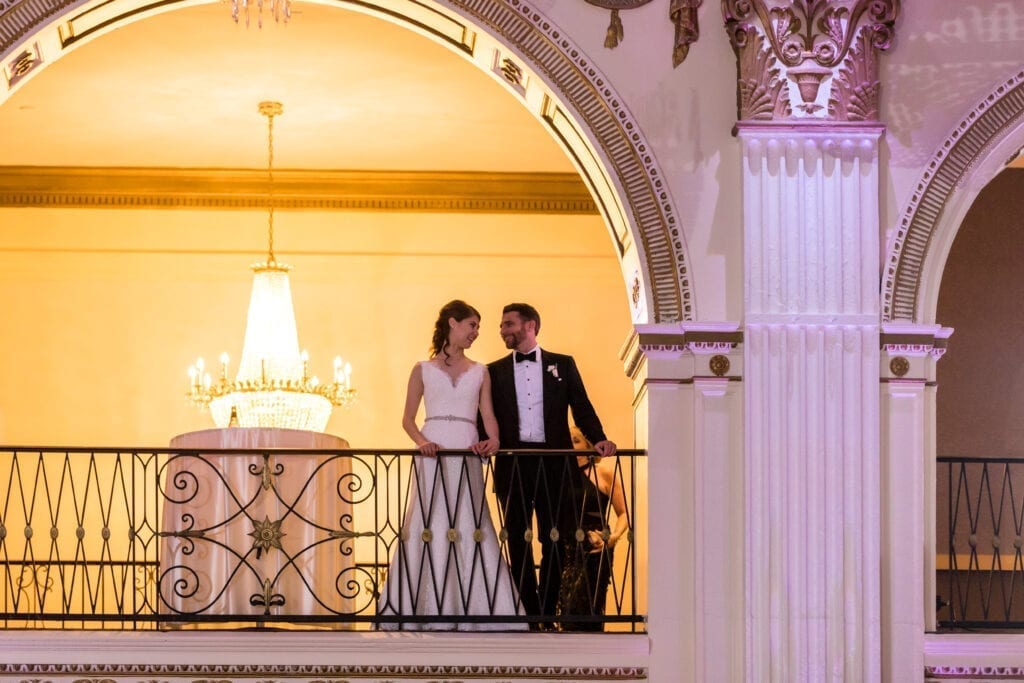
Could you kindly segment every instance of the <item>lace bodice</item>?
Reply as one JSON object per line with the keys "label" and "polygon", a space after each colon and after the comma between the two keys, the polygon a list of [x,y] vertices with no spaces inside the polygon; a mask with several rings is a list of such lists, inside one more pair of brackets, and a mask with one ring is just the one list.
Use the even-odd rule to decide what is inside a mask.
{"label": "lace bodice", "polygon": [[454,417],[472,421],[475,426],[477,417],[480,390],[486,368],[482,363],[475,363],[453,381],[447,373],[429,361],[421,361],[420,366],[424,389],[424,403],[427,422],[434,418]]}

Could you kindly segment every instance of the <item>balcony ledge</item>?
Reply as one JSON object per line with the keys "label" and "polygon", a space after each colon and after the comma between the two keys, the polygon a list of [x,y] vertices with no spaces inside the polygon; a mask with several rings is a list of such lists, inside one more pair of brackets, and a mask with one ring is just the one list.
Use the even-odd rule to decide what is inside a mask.
{"label": "balcony ledge", "polygon": [[[171,677],[217,674],[218,680],[264,673],[281,677],[322,679],[327,676],[359,677],[357,672],[396,674],[395,668],[414,670],[426,667],[434,675],[455,674],[451,667],[483,667],[495,669],[503,680],[532,680],[528,671],[550,667],[543,680],[645,680],[651,641],[646,634],[568,634],[382,633],[321,631],[227,632],[191,631],[141,633],[127,632],[20,631],[0,633],[0,680],[25,680],[26,674],[47,674],[47,681],[60,678],[59,673],[103,675],[107,678],[143,674],[165,680]],[[584,666],[605,674],[596,678],[563,678],[558,674]]]}
{"label": "balcony ledge", "polygon": [[1024,634],[996,633],[983,634],[979,633],[932,633],[925,636],[925,659],[926,681],[928,676],[940,676],[946,680],[957,680],[960,676],[965,680],[977,681],[984,680],[1024,680]]}

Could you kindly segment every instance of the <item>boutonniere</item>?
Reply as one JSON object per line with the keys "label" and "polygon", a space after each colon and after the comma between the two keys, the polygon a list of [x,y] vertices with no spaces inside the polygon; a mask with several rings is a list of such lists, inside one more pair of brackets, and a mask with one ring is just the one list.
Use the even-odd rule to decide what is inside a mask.
{"label": "boutonniere", "polygon": [[552,375],[556,380],[561,381],[558,372],[557,366],[555,364],[551,364],[547,366],[546,371]]}

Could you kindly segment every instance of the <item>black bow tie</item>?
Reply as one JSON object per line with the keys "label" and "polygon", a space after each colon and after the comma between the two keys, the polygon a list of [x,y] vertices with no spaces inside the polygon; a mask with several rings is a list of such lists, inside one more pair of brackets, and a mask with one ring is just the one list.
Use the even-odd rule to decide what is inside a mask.
{"label": "black bow tie", "polygon": [[515,362],[517,363],[527,361],[531,361],[536,362],[536,350],[529,353],[515,353]]}

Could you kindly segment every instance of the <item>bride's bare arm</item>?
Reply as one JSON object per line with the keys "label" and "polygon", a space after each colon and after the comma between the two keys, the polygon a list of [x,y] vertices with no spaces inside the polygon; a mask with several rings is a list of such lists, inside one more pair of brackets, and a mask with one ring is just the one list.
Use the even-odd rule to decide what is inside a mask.
{"label": "bride's bare arm", "polygon": [[489,438],[479,442],[473,446],[472,450],[480,455],[492,455],[499,449],[499,431],[493,408],[490,375],[485,369],[479,397],[479,408],[485,432]]}
{"label": "bride's bare arm", "polygon": [[422,376],[422,370],[420,364],[416,364],[412,371],[408,382],[406,399],[402,422],[403,428],[424,455],[436,455],[439,446],[425,437],[416,425],[415,419],[423,396],[424,388]]}

